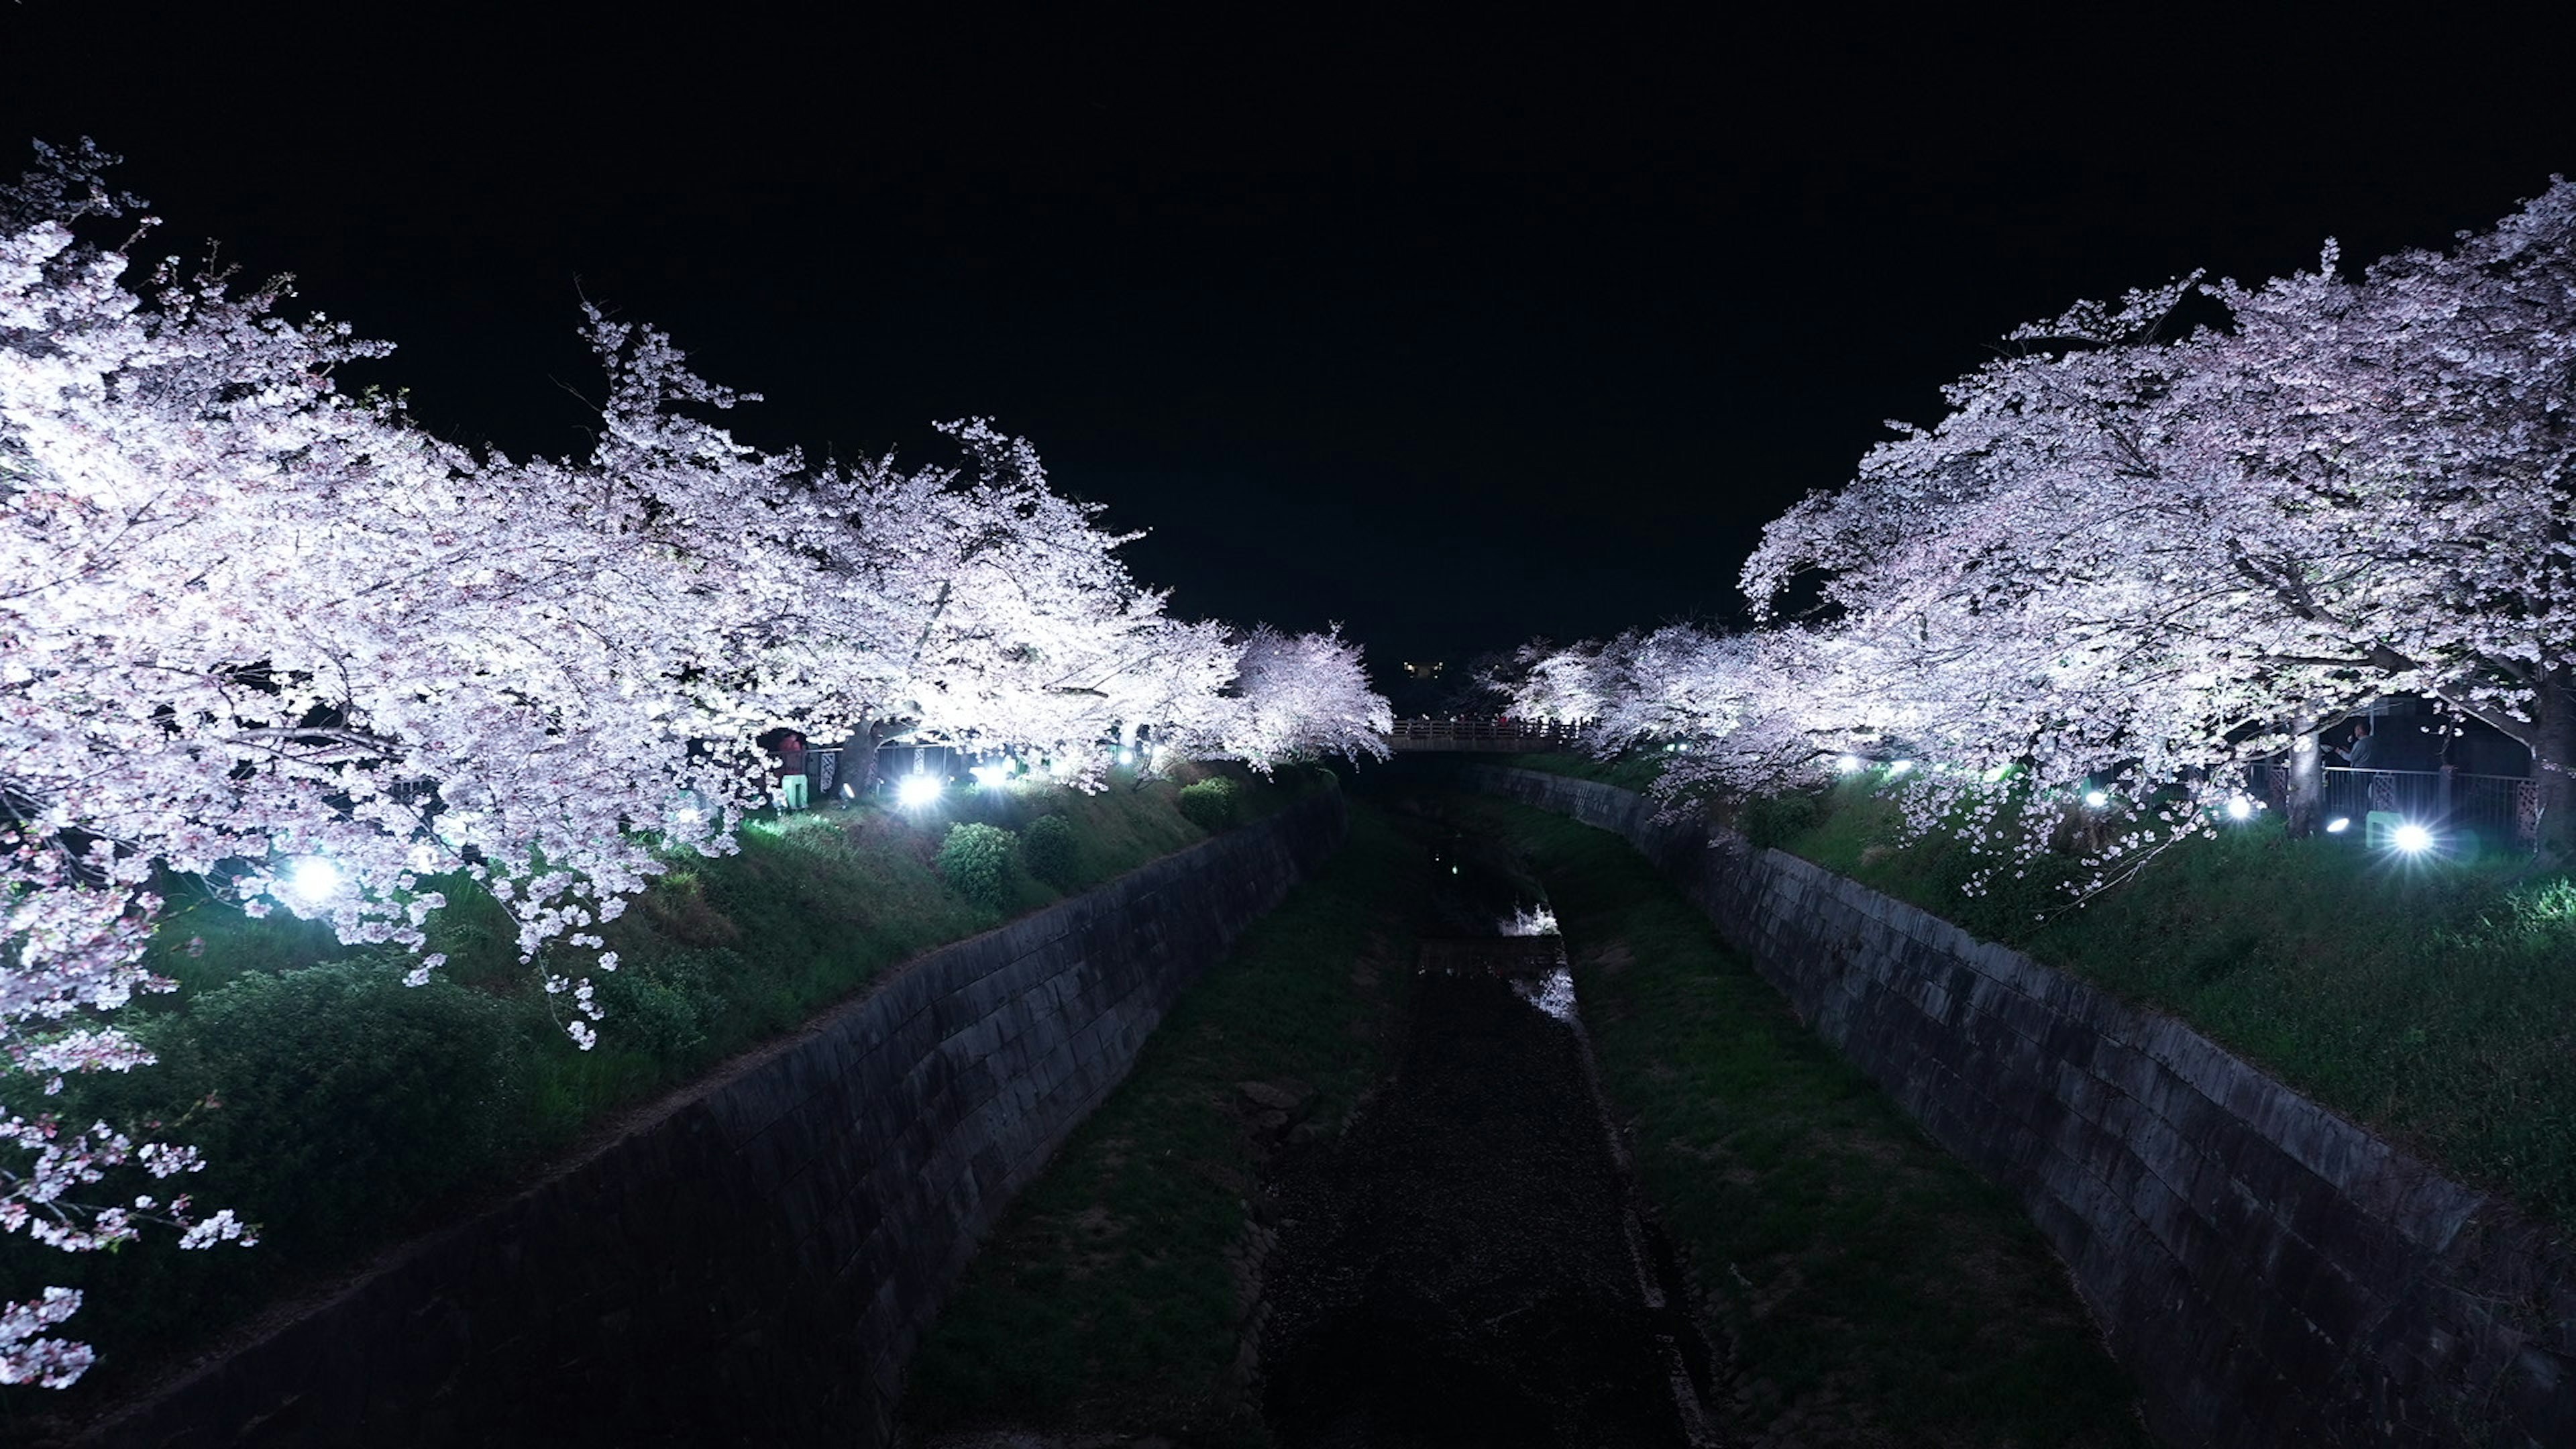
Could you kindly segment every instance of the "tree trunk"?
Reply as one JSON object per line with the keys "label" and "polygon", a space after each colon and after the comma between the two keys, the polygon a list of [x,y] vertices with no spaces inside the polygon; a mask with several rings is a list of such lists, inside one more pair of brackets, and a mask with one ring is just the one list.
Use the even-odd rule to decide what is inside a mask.
{"label": "tree trunk", "polygon": [[2576,845],[2576,777],[2569,772],[2576,767],[2576,692],[2576,672],[2561,664],[2544,670],[2536,695],[2534,728],[2532,733],[2533,777],[2539,805],[2537,844],[2541,851],[2564,854]]}
{"label": "tree trunk", "polygon": [[2323,809],[2322,753],[2317,718],[2307,714],[2293,721],[2286,806],[2286,824],[2290,839],[2306,839],[2318,834]]}
{"label": "tree trunk", "polygon": [[871,798],[878,782],[878,747],[892,727],[888,721],[866,720],[850,733],[842,743],[841,776],[860,801]]}

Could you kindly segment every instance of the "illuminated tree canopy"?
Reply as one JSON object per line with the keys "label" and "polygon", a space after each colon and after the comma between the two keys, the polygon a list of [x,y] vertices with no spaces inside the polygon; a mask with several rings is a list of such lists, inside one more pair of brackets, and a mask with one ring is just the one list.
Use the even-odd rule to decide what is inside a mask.
{"label": "illuminated tree canopy", "polygon": [[[1664,788],[1766,792],[1817,780],[1847,753],[1939,762],[1905,798],[1916,827],[1963,824],[2006,858],[2040,848],[2034,835],[2002,840],[1994,779],[2046,794],[2106,787],[2129,799],[2178,801],[2105,849],[2100,868],[2204,819],[2190,805],[2229,765],[2285,755],[2314,760],[2318,725],[2388,693],[2419,693],[2531,747],[2548,843],[2576,841],[2576,720],[2573,451],[2576,443],[2576,187],[2560,181],[2513,216],[2445,252],[2405,251],[2345,277],[2330,243],[2318,268],[2254,286],[2192,277],[2015,330],[1995,359],[1945,389],[1949,412],[1929,429],[1900,424],[1841,490],[1815,494],[1769,525],[1742,578],[1763,627],[1733,638],[1683,628],[1525,654],[1512,686],[1519,709],[1597,720],[1605,749],[1653,735],[1688,743]],[[2217,308],[2221,319],[2186,331],[2176,321],[2188,303]]]}
{"label": "illuminated tree canopy", "polygon": [[[151,1060],[111,1019],[136,993],[171,989],[143,966],[163,879],[203,875],[255,915],[279,906],[328,921],[343,940],[422,948],[437,875],[466,873],[511,911],[523,958],[547,961],[568,1034],[586,1049],[602,1015],[584,969],[617,969],[597,931],[679,851],[720,853],[763,791],[762,732],[790,726],[816,739],[911,737],[1047,756],[1073,783],[1097,788],[1121,729],[1262,769],[1323,752],[1382,753],[1387,711],[1339,634],[1296,636],[1180,620],[1130,575],[1092,508],[1051,491],[1034,449],[978,420],[950,425],[958,466],[828,465],[748,446],[709,418],[752,400],[698,378],[668,336],[587,310],[585,331],[609,383],[589,457],[522,460],[445,443],[410,422],[396,398],[340,389],[337,370],[390,352],[333,320],[282,316],[287,291],[165,265],[139,274],[130,249],[85,238],[137,204],[107,189],[102,156],[84,144],[0,193],[0,907],[1,1084],[0,1225],[73,1251],[114,1246],[159,1222],[191,1247],[248,1238],[240,1221],[162,1190],[196,1158],[135,1128],[59,1121],[30,1105],[70,1072],[133,1069]],[[91,1362],[88,1348],[52,1335],[77,1293],[0,1306],[0,1381],[68,1385]]]}

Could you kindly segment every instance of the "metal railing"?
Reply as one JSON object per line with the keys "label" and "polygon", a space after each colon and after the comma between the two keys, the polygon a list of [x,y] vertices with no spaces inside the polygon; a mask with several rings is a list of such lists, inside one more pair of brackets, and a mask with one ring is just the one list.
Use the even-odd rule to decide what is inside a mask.
{"label": "metal railing", "polygon": [[[2328,820],[2347,819],[2353,822],[2352,838],[2361,839],[2360,826],[2373,811],[2393,813],[2443,836],[2472,835],[2491,844],[2530,847],[2537,842],[2539,811],[2536,783],[2528,778],[2465,773],[2456,770],[2414,771],[2322,767],[2322,815]],[[2287,809],[2290,769],[2285,763],[2267,763],[2248,766],[2248,785],[2277,810]]]}
{"label": "metal railing", "polygon": [[[953,745],[928,745],[890,742],[877,747],[877,766],[870,792],[882,795],[899,777],[917,770],[938,775],[943,779],[962,773],[973,758],[970,752]],[[837,793],[845,781],[855,789],[861,772],[844,764],[842,746],[809,746],[805,749],[803,773],[808,781],[809,799],[817,803],[840,797]]]}
{"label": "metal railing", "polygon": [[1397,751],[1442,751],[1465,750],[1522,751],[1569,747],[1578,741],[1580,728],[1565,723],[1525,721],[1493,716],[1417,717],[1396,720],[1388,736],[1390,746]]}

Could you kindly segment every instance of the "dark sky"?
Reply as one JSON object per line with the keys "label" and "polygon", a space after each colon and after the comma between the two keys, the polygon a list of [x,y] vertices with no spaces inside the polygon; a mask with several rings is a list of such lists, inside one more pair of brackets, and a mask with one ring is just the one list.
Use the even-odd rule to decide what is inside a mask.
{"label": "dark sky", "polygon": [[577,6],[112,7],[90,0],[0,0],[0,140],[94,134],[169,223],[157,252],[212,237],[252,272],[295,271],[304,301],[402,346],[380,370],[440,432],[551,454],[583,450],[577,295],[673,330],[711,377],[768,395],[737,427],[759,443],[936,458],[931,422],[982,413],[1038,442],[1060,486],[1153,533],[1130,556],[1187,613],[1308,627],[1343,619],[1380,664],[1732,610],[1735,572],[1762,522],[1808,489],[1839,483],[1890,415],[1932,420],[1937,388],[2015,322],[2194,267],[2254,277],[2309,261],[2330,232],[2357,258],[2490,222],[2576,163],[2565,32],[2327,26],[2256,36],[2236,15],[2143,9],[2132,33],[1937,17],[1881,29],[1855,8],[1802,7],[1813,27],[1662,18],[1561,6],[1547,22],[1434,25],[1278,7],[1111,19],[1101,6],[1041,26],[863,5],[810,14],[704,6],[684,24],[633,4],[575,19]]}

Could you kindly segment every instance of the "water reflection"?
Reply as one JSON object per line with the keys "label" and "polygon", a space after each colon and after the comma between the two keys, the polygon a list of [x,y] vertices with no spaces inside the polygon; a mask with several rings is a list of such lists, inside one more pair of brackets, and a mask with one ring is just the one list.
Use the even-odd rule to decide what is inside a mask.
{"label": "water reflection", "polygon": [[1266,1408],[1282,1449],[1498,1449],[1681,1445],[1660,1297],[1649,1303],[1624,1222],[1626,1191],[1589,1084],[1572,979],[1552,909],[1536,883],[1462,837],[1430,840],[1440,869],[1419,908],[1417,974],[1398,1060],[1345,1140],[1283,1193],[1283,1235],[1272,1262],[1270,1326],[1262,1345]]}

